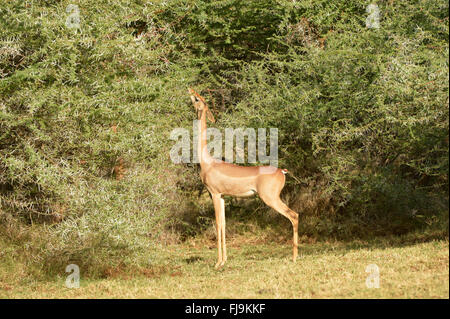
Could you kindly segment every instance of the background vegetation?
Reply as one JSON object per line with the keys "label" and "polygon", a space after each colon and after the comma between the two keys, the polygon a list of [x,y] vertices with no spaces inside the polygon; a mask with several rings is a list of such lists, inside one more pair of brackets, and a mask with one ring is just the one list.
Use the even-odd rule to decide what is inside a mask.
{"label": "background vegetation", "polygon": [[[195,237],[214,238],[212,203],[201,185],[196,164],[172,164],[168,152],[175,142],[168,140],[173,127],[190,128],[195,115],[186,90],[191,85],[208,99],[217,121],[215,127],[278,127],[280,167],[288,168],[298,179],[289,178],[281,197],[300,214],[301,240],[340,240],[420,233],[422,239],[448,238],[449,58],[448,1],[373,1],[380,7],[380,29],[366,27],[368,1],[341,0],[329,1],[240,0],[208,1],[71,0],[67,1],[2,1],[0,7],[0,237],[11,253],[23,259],[28,271],[43,274],[62,272],[67,264],[76,263],[92,276],[104,274],[112,265],[146,266],[149,255],[156,255],[162,246]],[[289,241],[291,234],[290,223],[255,199],[243,201],[227,200],[227,229],[230,237],[240,233],[261,240]],[[71,12],[65,12],[68,4],[77,4],[80,11],[80,28],[67,28],[66,22]]]}

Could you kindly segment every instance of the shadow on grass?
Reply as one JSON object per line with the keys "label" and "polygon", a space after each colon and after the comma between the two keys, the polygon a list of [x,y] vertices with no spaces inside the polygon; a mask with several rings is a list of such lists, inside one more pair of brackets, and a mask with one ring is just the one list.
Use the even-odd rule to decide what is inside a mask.
{"label": "shadow on grass", "polygon": [[[340,241],[341,240],[322,240],[311,242],[299,241],[299,259],[303,256],[310,256],[327,254],[344,255],[354,250],[367,249],[371,250],[378,249],[400,248],[433,241],[440,241],[444,240],[448,241],[448,233],[440,231],[420,233],[411,233],[406,235],[400,236],[376,237],[369,240],[360,240],[360,239]],[[282,259],[291,257],[291,244],[289,240],[281,243],[275,243],[246,245],[237,249],[244,249],[240,254],[254,260],[263,260],[269,258]]]}
{"label": "shadow on grass", "polygon": [[190,264],[196,263],[200,261],[203,261],[204,259],[203,257],[197,256],[194,256],[184,259],[185,263]]}
{"label": "shadow on grass", "polygon": [[[299,214],[299,243],[305,254],[323,253],[324,251],[340,249],[346,250],[368,248],[379,249],[395,247],[402,247],[435,240],[448,240],[449,233],[448,209],[437,212],[432,224],[427,224],[426,219],[419,223],[415,219],[402,224],[402,220],[375,220],[370,223],[365,223],[351,216],[308,215],[304,214]],[[233,249],[233,238],[245,236],[242,240],[242,244],[237,241],[235,245],[254,243],[273,243],[290,245],[292,238],[292,227],[290,222],[283,216],[263,204],[259,198],[240,200],[226,198],[226,227],[227,241],[231,242],[230,249]],[[191,239],[200,237],[207,238],[215,245],[215,227],[214,210],[212,205],[204,204],[201,212],[190,210],[184,217],[188,229],[196,229],[195,233],[185,234],[184,239]],[[313,252],[308,248],[313,247]]]}

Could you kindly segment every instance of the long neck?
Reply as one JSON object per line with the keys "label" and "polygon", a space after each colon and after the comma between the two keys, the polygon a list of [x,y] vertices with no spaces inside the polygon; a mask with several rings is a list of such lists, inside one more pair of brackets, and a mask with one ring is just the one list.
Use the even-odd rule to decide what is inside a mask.
{"label": "long neck", "polygon": [[202,114],[200,120],[200,124],[198,127],[198,135],[199,133],[197,152],[200,163],[200,165],[203,169],[206,166],[211,164],[213,159],[212,158],[209,153],[207,147],[207,136],[206,111],[202,111]]}

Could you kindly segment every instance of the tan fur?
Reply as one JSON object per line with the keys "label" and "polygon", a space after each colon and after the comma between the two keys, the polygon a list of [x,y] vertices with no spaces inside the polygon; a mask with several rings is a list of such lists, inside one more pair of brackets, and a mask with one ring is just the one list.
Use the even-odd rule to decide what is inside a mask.
{"label": "tan fur", "polygon": [[190,96],[198,115],[200,121],[199,132],[199,142],[197,150],[200,161],[201,170],[200,175],[201,179],[211,194],[213,201],[215,211],[218,247],[218,261],[215,268],[223,266],[227,260],[225,234],[225,212],[223,195],[229,195],[237,197],[246,197],[258,193],[260,197],[265,203],[290,220],[293,226],[293,261],[296,260],[298,253],[298,214],[292,210],[282,202],[279,196],[285,184],[285,174],[288,170],[283,170],[270,166],[246,167],[224,162],[211,157],[207,150],[206,137],[206,117],[213,122],[215,121],[213,115],[209,110],[204,98],[192,89],[189,89]]}

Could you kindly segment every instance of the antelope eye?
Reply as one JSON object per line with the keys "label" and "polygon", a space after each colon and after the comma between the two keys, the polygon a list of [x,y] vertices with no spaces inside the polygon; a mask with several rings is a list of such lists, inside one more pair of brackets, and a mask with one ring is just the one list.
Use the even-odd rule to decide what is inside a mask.
{"label": "antelope eye", "polygon": [[195,101],[198,102],[200,100],[196,97],[195,96]]}

